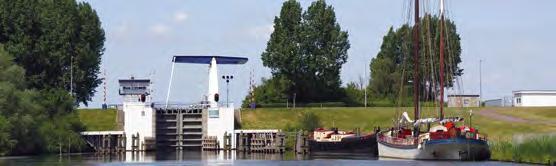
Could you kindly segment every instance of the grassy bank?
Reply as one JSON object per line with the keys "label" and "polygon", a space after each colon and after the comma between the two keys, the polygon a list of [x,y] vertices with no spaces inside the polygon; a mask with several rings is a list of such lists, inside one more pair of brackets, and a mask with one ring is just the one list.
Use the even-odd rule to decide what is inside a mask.
{"label": "grassy bank", "polygon": [[[556,108],[551,108],[471,108],[473,112],[472,122],[474,127],[478,129],[482,134],[487,133],[491,144],[492,155],[492,159],[497,160],[523,162],[545,163],[549,161],[555,161],[556,147],[556,136],[545,136],[556,133]],[[400,112],[407,111],[412,117],[412,108],[374,107],[365,108],[343,107],[325,107],[323,108],[298,108],[294,109],[276,108],[265,108],[253,110],[245,109],[241,110],[241,126],[245,129],[277,129],[290,130],[298,128],[300,120],[304,113],[314,113],[320,120],[323,128],[337,127],[344,130],[351,130],[355,128],[360,128],[362,132],[371,132],[377,126],[384,128],[391,126],[397,109]],[[86,126],[88,130],[116,130],[116,110],[82,109],[79,112],[80,119]],[[464,123],[469,123],[469,109],[454,109],[450,108],[446,110],[446,116],[458,116],[466,118]],[[519,122],[498,119],[481,114],[481,111],[487,111],[518,118],[524,120]],[[436,115],[434,108],[424,108],[423,113],[423,117],[428,117]],[[293,145],[293,134],[288,140],[288,144]]]}
{"label": "grassy bank", "polygon": [[86,126],[86,130],[91,131],[116,130],[117,126],[116,117],[116,110],[114,109],[103,110],[101,109],[79,109],[78,111],[81,122]]}
{"label": "grassy bank", "polygon": [[[542,158],[530,157],[534,153],[536,157],[549,152],[553,152],[556,142],[553,137],[546,139],[523,141],[527,144],[519,144],[515,141],[514,137],[522,135],[540,135],[550,133],[556,133],[556,123],[552,123],[556,118],[556,108],[469,108],[473,110],[472,123],[473,127],[478,128],[482,134],[487,133],[492,146],[493,155],[491,159],[509,161],[521,161],[543,163],[547,162],[546,157]],[[322,126],[327,128],[336,127],[346,130],[351,130],[355,128],[360,128],[364,132],[372,132],[373,128],[377,126],[384,128],[392,125],[395,114],[397,109],[408,112],[412,117],[412,108],[375,107],[366,108],[335,107],[337,108],[298,108],[294,109],[276,108],[265,108],[253,110],[243,110],[241,114],[242,128],[251,129],[290,129],[300,125],[298,123],[304,113],[309,112],[313,113],[319,117],[321,122]],[[526,122],[517,122],[507,121],[481,115],[480,112],[485,110],[493,111],[500,114],[516,117],[526,120]],[[446,116],[458,116],[466,118],[464,123],[469,123],[469,109],[456,109],[448,108],[446,111]],[[424,108],[423,113],[423,117],[428,117],[436,115],[434,108]],[[530,149],[534,151],[536,145],[545,145],[550,144],[548,151],[542,150],[535,152],[520,149]],[[527,155],[521,153],[530,153]]]}
{"label": "grassy bank", "polygon": [[[311,112],[317,115],[321,121],[324,128],[337,127],[346,130],[350,130],[356,128],[360,128],[364,131],[371,132],[373,128],[377,126],[386,127],[392,126],[394,117],[398,108],[388,107],[357,108],[343,107],[336,107],[334,108],[298,108],[294,109],[276,108],[267,108],[252,110],[243,110],[241,114],[242,128],[257,129],[273,128],[284,129],[297,125],[300,117],[306,112]],[[488,133],[489,138],[493,140],[508,140],[517,134],[544,133],[556,132],[556,123],[551,125],[542,125],[530,123],[518,123],[500,120],[484,116],[478,114],[478,112],[494,108],[471,108],[474,112],[472,117],[473,127],[477,128],[483,133]],[[459,116],[465,118],[465,123],[469,123],[469,114],[467,110],[449,109],[446,112],[446,116]],[[547,109],[546,107],[538,110],[532,109],[528,109],[527,111],[533,110],[536,114],[549,114],[552,112],[556,112],[556,108]],[[527,120],[534,121],[545,121],[551,117],[539,116],[529,116],[527,117],[520,117]],[[435,115],[435,110],[431,108],[425,108],[423,111],[423,117],[429,117]],[[496,108],[496,111],[517,111],[512,108]],[[400,112],[407,111],[412,118],[412,108],[401,108]]]}
{"label": "grassy bank", "polygon": [[535,136],[519,141],[520,140],[506,141],[501,141],[495,142],[491,144],[492,156],[493,159],[501,160],[506,161],[521,162],[536,163],[545,164],[543,163],[551,164],[556,163],[556,135],[543,135],[541,136]]}

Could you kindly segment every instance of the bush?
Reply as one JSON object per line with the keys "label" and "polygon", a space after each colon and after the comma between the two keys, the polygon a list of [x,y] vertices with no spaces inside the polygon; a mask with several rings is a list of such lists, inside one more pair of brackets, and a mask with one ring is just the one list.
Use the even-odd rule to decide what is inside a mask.
{"label": "bush", "polygon": [[502,141],[494,143],[490,147],[493,155],[493,159],[506,161],[523,162],[535,163],[539,163],[543,164],[549,161],[556,161],[556,136],[540,136],[532,138],[527,139],[520,143],[513,141]]}
{"label": "bush", "polygon": [[314,129],[321,127],[321,124],[320,119],[315,113],[311,112],[304,112],[299,120],[299,125],[302,130],[309,131],[314,131]]}

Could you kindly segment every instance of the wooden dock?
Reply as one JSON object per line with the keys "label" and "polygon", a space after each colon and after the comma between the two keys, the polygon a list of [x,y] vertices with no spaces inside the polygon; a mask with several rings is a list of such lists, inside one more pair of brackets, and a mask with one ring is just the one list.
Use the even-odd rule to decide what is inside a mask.
{"label": "wooden dock", "polygon": [[125,151],[126,139],[125,135],[123,131],[89,131],[87,132],[81,132],[81,134],[85,141],[96,153],[105,154],[124,153]]}
{"label": "wooden dock", "polygon": [[256,153],[283,153],[287,150],[285,148],[286,138],[286,134],[278,130],[236,130],[237,150],[241,152]]}

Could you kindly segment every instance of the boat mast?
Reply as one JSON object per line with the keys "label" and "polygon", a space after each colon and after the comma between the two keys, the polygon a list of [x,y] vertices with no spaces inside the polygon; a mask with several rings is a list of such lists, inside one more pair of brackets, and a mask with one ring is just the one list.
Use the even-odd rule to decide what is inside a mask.
{"label": "boat mast", "polygon": [[[419,41],[420,37],[419,35],[420,31],[419,24],[420,19],[419,14],[419,0],[415,0],[415,9],[414,20],[415,22],[413,30],[413,36],[414,44],[413,42],[414,64],[414,73],[413,82],[414,90],[413,88],[414,94],[414,116],[415,120],[416,120],[420,119],[419,104],[419,89],[420,91],[419,85],[420,87],[419,78]],[[414,132],[418,133],[418,128],[417,126],[416,128],[417,130]]]}
{"label": "boat mast", "polygon": [[441,121],[444,117],[443,107],[444,105],[444,62],[445,64],[444,57],[444,0],[440,0],[440,26],[439,25],[440,29],[440,119]]}

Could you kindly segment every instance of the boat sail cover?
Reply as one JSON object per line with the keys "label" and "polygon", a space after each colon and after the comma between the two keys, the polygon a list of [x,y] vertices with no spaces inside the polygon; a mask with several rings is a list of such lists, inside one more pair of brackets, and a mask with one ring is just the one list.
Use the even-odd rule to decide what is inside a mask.
{"label": "boat sail cover", "polygon": [[449,122],[458,122],[463,120],[463,118],[457,117],[448,117],[441,120],[437,118],[426,118],[415,120],[415,121],[413,120],[409,117],[407,112],[403,112],[401,117],[399,121],[401,123],[413,123],[414,126],[417,126],[423,124],[427,124],[432,123],[439,122],[442,124]]}

